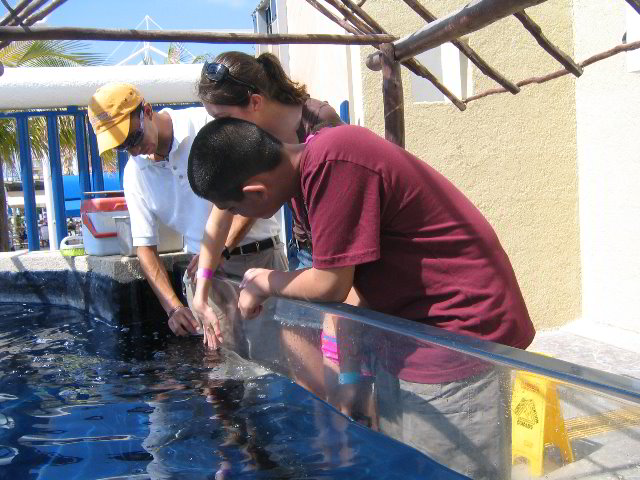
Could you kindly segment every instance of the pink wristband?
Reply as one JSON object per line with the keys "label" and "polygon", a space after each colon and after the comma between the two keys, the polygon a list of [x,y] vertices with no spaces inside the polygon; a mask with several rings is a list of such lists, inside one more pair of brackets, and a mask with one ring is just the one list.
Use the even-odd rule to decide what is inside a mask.
{"label": "pink wristband", "polygon": [[197,273],[197,278],[204,278],[209,279],[213,277],[213,272],[211,269],[207,268],[198,268]]}

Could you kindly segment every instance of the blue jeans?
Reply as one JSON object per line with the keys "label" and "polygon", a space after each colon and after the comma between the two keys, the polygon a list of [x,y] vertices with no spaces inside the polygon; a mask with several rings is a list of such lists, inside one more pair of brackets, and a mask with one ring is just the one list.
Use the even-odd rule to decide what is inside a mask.
{"label": "blue jeans", "polygon": [[289,266],[289,271],[293,271],[312,267],[312,254],[308,251],[303,249],[299,250],[294,243],[288,250]]}

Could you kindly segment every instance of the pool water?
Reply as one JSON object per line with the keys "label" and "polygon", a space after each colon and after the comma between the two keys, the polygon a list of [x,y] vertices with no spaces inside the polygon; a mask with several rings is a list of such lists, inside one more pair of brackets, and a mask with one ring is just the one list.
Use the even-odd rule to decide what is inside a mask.
{"label": "pool water", "polygon": [[206,355],[200,337],[176,338],[166,329],[164,318],[142,323],[111,323],[70,308],[36,305],[0,304],[0,479],[171,479],[190,479],[399,478],[462,478],[418,452],[355,423],[288,379],[269,372],[227,351]]}

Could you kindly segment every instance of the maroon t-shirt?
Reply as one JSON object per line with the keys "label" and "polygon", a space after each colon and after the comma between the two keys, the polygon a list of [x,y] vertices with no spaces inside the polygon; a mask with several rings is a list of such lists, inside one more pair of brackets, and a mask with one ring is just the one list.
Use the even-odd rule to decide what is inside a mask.
{"label": "maroon t-shirt", "polygon": [[[354,285],[371,309],[467,335],[522,348],[530,344],[535,333],[510,262],[491,226],[475,206],[447,179],[421,160],[364,128],[353,126],[340,126],[322,130],[308,141],[300,162],[302,199],[292,199],[293,210],[313,237],[313,266],[318,269],[355,266]],[[392,358],[387,358],[387,366],[405,380],[426,383],[452,381],[470,375],[470,365],[466,358],[448,351],[406,342],[396,348],[390,348]]]}

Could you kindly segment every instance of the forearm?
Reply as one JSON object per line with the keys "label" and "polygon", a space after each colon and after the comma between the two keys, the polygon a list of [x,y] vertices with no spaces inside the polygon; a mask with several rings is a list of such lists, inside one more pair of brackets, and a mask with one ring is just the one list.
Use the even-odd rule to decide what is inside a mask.
{"label": "forearm", "polygon": [[157,246],[141,246],[137,248],[137,254],[144,274],[159,301],[166,312],[170,312],[175,307],[182,305],[172,286],[167,272],[157,252]]}
{"label": "forearm", "polygon": [[208,268],[214,271],[219,266],[221,258],[221,253],[225,247],[226,241],[233,219],[233,215],[225,211],[221,211],[214,206],[207,221],[201,245],[198,268]]}
{"label": "forearm", "polygon": [[232,223],[229,232],[227,236],[225,245],[231,250],[239,245],[254,224],[257,219],[244,217],[239,215],[234,215]]}
{"label": "forearm", "polygon": [[[225,246],[227,237],[233,221],[233,215],[227,212],[219,210],[214,205],[208,219],[203,236],[199,257],[198,268],[210,269],[213,273],[218,267],[221,260],[221,253]],[[205,278],[197,278],[196,285],[196,291],[194,295],[194,303],[202,303],[206,304],[211,282],[211,279]]]}
{"label": "forearm", "polygon": [[313,268],[293,272],[271,271],[266,275],[266,281],[262,278],[259,284],[265,295],[273,295],[315,302],[344,302],[353,284],[353,266],[344,268],[320,270]]}

